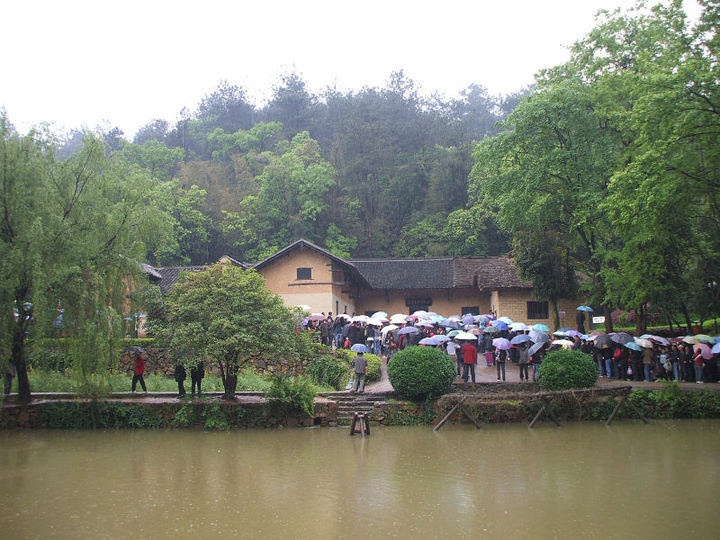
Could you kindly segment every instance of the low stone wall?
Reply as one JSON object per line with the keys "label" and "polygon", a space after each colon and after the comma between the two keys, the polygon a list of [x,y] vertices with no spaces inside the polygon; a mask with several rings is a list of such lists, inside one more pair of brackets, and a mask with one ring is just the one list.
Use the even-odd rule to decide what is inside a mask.
{"label": "low stone wall", "polygon": [[76,399],[43,399],[24,405],[7,402],[0,409],[0,429],[202,429],[230,429],[326,426],[334,424],[337,414],[337,403],[321,398],[316,399],[314,416],[295,414],[279,416],[274,413],[271,404],[262,397],[250,396],[230,402],[214,397],[193,401],[151,397],[143,399],[110,399],[99,401]]}

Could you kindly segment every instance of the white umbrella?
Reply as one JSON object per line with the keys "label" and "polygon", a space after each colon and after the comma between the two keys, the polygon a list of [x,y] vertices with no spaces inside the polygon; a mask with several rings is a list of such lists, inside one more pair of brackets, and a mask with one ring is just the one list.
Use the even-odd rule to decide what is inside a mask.
{"label": "white umbrella", "polygon": [[454,337],[455,340],[468,340],[477,341],[477,336],[474,335],[467,332],[462,332],[462,331],[457,334]]}
{"label": "white umbrella", "polygon": [[398,323],[403,324],[407,322],[407,315],[401,314],[393,314],[390,318],[390,322],[395,324]]}
{"label": "white umbrella", "polygon": [[550,343],[553,345],[559,345],[566,349],[567,349],[573,346],[574,344],[572,341],[568,340],[564,340],[560,339],[562,340],[555,340]]}
{"label": "white umbrella", "polygon": [[398,329],[399,327],[395,325],[390,324],[382,328],[381,333],[383,336],[384,337],[387,333],[387,332]]}
{"label": "white umbrella", "polygon": [[513,322],[510,326],[511,330],[516,331],[525,331],[530,329],[525,323],[521,322]]}
{"label": "white umbrella", "polygon": [[368,316],[364,315],[360,315],[353,317],[351,320],[351,322],[362,322],[367,323],[370,319]]}
{"label": "white umbrella", "polygon": [[378,318],[369,318],[367,322],[368,325],[378,326],[382,326],[387,319],[383,320]]}

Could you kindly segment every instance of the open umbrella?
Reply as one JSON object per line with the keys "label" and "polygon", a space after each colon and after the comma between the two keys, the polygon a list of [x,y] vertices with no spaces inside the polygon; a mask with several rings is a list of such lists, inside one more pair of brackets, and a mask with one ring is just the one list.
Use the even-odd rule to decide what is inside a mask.
{"label": "open umbrella", "polygon": [[580,336],[584,335],[579,332],[579,331],[572,329],[566,331],[566,335],[570,337]]}
{"label": "open umbrella", "polygon": [[624,346],[629,349],[631,349],[637,351],[641,351],[642,349],[642,347],[638,344],[633,341],[631,342],[625,343]]}
{"label": "open umbrella", "polygon": [[355,352],[362,353],[370,353],[370,350],[366,345],[358,343],[353,345],[352,345],[350,349]]}
{"label": "open umbrella", "polygon": [[720,352],[720,342],[718,342],[712,347],[711,352],[711,353],[715,354],[719,354]]}
{"label": "open umbrella", "polygon": [[454,337],[455,340],[466,340],[477,341],[477,336],[474,335],[467,332],[462,331],[457,334]]}
{"label": "open umbrella", "polygon": [[310,321],[320,321],[324,320],[328,317],[320,313],[312,313],[311,315],[306,318]]}
{"label": "open umbrella", "polygon": [[561,346],[566,349],[574,345],[573,341],[568,340],[564,340],[560,339],[562,340],[556,340],[552,341],[551,345],[557,345]]}
{"label": "open umbrella", "polygon": [[493,322],[493,326],[497,328],[502,331],[505,331],[509,329],[509,328],[508,324],[503,321],[499,320],[497,320]]}
{"label": "open umbrella", "polygon": [[434,323],[422,321],[424,322],[420,322],[416,323],[416,326],[421,327],[429,328],[433,328],[433,324]]}
{"label": "open umbrella", "polygon": [[457,329],[453,330],[449,331],[447,335],[450,339],[456,338],[454,337],[463,332],[461,330]]}
{"label": "open umbrella", "polygon": [[651,348],[653,347],[653,343],[648,339],[639,338],[635,338],[634,341],[640,346],[644,348]]}
{"label": "open umbrella", "polygon": [[483,330],[482,330],[478,328],[470,328],[472,329],[468,329],[467,332],[477,336],[483,334]]}
{"label": "open umbrella", "polygon": [[418,333],[419,331],[418,327],[412,326],[402,327],[398,332],[398,335],[401,335],[413,333]]}
{"label": "open umbrella", "polygon": [[450,339],[447,335],[441,334],[436,334],[434,337],[441,343],[446,343],[444,342],[450,341]]}
{"label": "open umbrella", "polygon": [[577,307],[577,311],[590,312],[594,312],[593,308],[592,308],[588,306],[582,305]]}
{"label": "open umbrella", "polygon": [[501,321],[508,325],[512,325],[513,324],[513,320],[508,317],[501,317],[497,320],[500,321]]}
{"label": "open umbrella", "polygon": [[471,314],[467,314],[462,316],[461,322],[466,325],[474,324],[475,320],[475,316]]}
{"label": "open umbrella", "polygon": [[380,311],[373,313],[370,318],[377,319],[387,318],[387,313],[383,311]]}
{"label": "open umbrella", "polygon": [[534,343],[528,350],[528,356],[532,356],[545,346],[545,343]]}
{"label": "open umbrella", "polygon": [[694,350],[697,351],[695,352],[700,351],[703,359],[708,360],[712,358],[713,354],[711,348],[707,345],[703,343],[699,343],[694,346]]}
{"label": "open umbrella", "polygon": [[390,324],[392,325],[388,325],[382,328],[381,333],[384,337],[387,333],[388,332],[394,330],[396,330],[400,327]]}
{"label": "open umbrella", "polygon": [[525,323],[519,322],[515,322],[511,324],[510,325],[510,329],[514,331],[525,331],[531,329]]}
{"label": "open umbrella", "polygon": [[558,330],[554,332],[553,331],[552,335],[560,337],[567,337],[567,332],[562,330]]}
{"label": "open umbrella", "polygon": [[670,344],[669,340],[660,336],[651,336],[649,339],[664,346],[669,346]]}
{"label": "open umbrella", "polygon": [[608,347],[613,343],[611,338],[613,337],[610,335],[601,335],[603,336],[598,336],[595,340],[595,347],[599,349],[607,348]]}
{"label": "open umbrella", "polygon": [[409,316],[402,314],[393,314],[390,318],[390,322],[396,324],[403,324],[407,322],[407,317]]}
{"label": "open umbrella", "polygon": [[499,350],[507,350],[511,348],[511,344],[510,341],[504,338],[495,338],[492,343],[495,348]]}
{"label": "open umbrella", "polygon": [[424,339],[420,340],[418,344],[421,345],[436,346],[440,344],[441,342],[442,341],[438,340],[437,336],[429,336],[431,337],[422,338]]}
{"label": "open umbrella", "polygon": [[364,315],[359,315],[352,317],[351,322],[360,322],[367,323],[370,319],[368,316]]}
{"label": "open umbrella", "polygon": [[714,344],[715,341],[714,338],[708,335],[702,334],[698,334],[694,336],[694,337],[697,343],[703,342],[702,343]]}
{"label": "open umbrella", "polygon": [[509,342],[513,345],[517,345],[526,342],[532,341],[532,339],[529,335],[525,334],[521,334],[511,338],[513,339]]}
{"label": "open umbrella", "polygon": [[634,341],[634,338],[629,333],[623,332],[619,332],[611,335],[611,339],[614,343],[623,344],[629,343]]}
{"label": "open umbrella", "polygon": [[533,329],[538,331],[545,332],[549,332],[550,330],[550,328],[546,325],[539,323],[536,324],[532,326]]}
{"label": "open umbrella", "polygon": [[378,318],[369,318],[367,322],[368,325],[377,326],[382,326],[386,320],[385,321]]}
{"label": "open umbrella", "polygon": [[535,331],[530,331],[529,336],[534,343],[549,343],[551,340],[549,335],[543,332]]}

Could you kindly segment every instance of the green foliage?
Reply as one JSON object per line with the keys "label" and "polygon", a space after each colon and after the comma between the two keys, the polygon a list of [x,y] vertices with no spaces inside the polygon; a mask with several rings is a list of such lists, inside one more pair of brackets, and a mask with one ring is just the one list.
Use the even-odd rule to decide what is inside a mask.
{"label": "green foliage", "polygon": [[388,365],[388,376],[393,387],[398,393],[414,400],[421,400],[434,398],[446,392],[455,378],[456,374],[456,368],[447,355],[433,347],[409,347],[399,352],[392,357]]}
{"label": "green foliage", "polygon": [[381,358],[375,355],[370,353],[363,354],[366,357],[367,365],[366,382],[375,382],[380,380],[381,374]]}
{"label": "green foliage", "polygon": [[574,350],[563,350],[548,352],[540,366],[538,377],[539,384],[542,389],[554,391],[585,388],[589,388],[595,385],[598,377],[597,366],[590,355]]}
{"label": "green foliage", "polygon": [[300,376],[296,377],[275,376],[273,379],[271,387],[266,393],[266,397],[269,401],[274,413],[279,416],[285,416],[291,413],[300,413],[309,416],[313,416],[314,412],[314,399],[316,395],[316,391],[309,377]]}
{"label": "green foliage", "polygon": [[175,414],[171,423],[172,427],[180,428],[189,427],[198,424],[199,420],[199,417],[195,407],[190,403],[185,403]]}
{"label": "green foliage", "polygon": [[347,362],[343,361],[332,355],[324,355],[315,358],[308,364],[307,375],[311,377],[315,383],[321,386],[329,386],[337,390],[341,390],[345,386],[350,375],[350,367]]}
{"label": "green foliage", "polygon": [[86,402],[53,402],[44,404],[41,410],[41,418],[44,425],[51,429],[130,429],[161,428],[164,424],[163,418],[153,409],[140,405],[98,401],[93,400]]}
{"label": "green foliage", "polygon": [[284,306],[281,298],[271,293],[265,286],[264,279],[254,270],[245,270],[229,264],[218,263],[203,271],[185,274],[171,289],[166,298],[168,309],[167,321],[158,321],[157,335],[159,343],[165,345],[171,354],[192,359],[203,359],[218,366],[222,375],[226,399],[234,399],[239,370],[247,364],[253,356],[260,356],[270,360],[294,353],[293,348],[298,339],[293,331],[294,321],[292,312]]}
{"label": "green foliage", "polygon": [[227,407],[222,406],[218,403],[214,403],[210,404],[206,404],[202,411],[201,415],[204,422],[204,429],[216,431],[226,431],[230,429],[230,424],[227,411]]}

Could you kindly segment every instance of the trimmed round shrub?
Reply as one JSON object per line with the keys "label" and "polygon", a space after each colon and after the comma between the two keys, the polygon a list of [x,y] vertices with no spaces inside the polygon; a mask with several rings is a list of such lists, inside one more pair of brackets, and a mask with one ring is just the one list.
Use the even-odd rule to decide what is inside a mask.
{"label": "trimmed round shrub", "polygon": [[595,385],[598,377],[598,368],[591,356],[580,351],[564,349],[550,352],[546,355],[539,369],[538,380],[540,387],[544,390],[558,391],[572,389],[589,388]]}
{"label": "trimmed round shrub", "polygon": [[447,354],[434,347],[427,347],[413,346],[402,350],[393,356],[388,364],[388,375],[393,388],[402,395],[415,400],[422,400],[439,396],[446,392],[456,377],[456,367]]}

